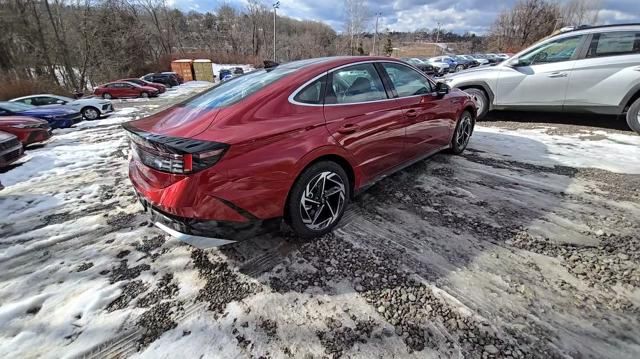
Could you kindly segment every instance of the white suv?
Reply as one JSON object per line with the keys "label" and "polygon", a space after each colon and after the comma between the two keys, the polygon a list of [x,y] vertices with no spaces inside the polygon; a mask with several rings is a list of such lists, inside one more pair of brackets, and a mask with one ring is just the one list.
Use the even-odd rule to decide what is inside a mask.
{"label": "white suv", "polygon": [[498,109],[541,111],[585,112],[618,115],[625,114],[629,126],[640,134],[640,25],[609,25],[605,26],[584,28],[561,33],[545,39],[515,55],[497,66],[473,69],[447,76],[443,81],[449,85],[464,90],[475,98],[478,108],[478,118],[484,116],[489,110]]}

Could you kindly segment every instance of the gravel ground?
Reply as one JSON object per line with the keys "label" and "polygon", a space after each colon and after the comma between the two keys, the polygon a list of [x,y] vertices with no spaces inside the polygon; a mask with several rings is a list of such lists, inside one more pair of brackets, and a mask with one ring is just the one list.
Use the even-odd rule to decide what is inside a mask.
{"label": "gravel ground", "polygon": [[[37,217],[0,225],[0,233],[10,239],[6,249],[60,228],[82,228],[82,219],[94,219],[100,226],[64,236],[7,257],[2,266],[0,301],[7,298],[15,280],[55,287],[63,283],[100,284],[93,291],[105,291],[79,311],[60,314],[73,316],[70,328],[47,339],[54,350],[32,356],[147,357],[245,357],[268,358],[374,357],[419,358],[640,358],[640,204],[640,167],[616,173],[602,168],[579,167],[549,158],[535,162],[487,151],[477,139],[463,156],[440,154],[385,179],[355,199],[337,230],[315,241],[301,241],[287,231],[220,248],[196,248],[174,240],[152,226],[132,194],[126,175],[127,148],[124,142],[74,184],[57,190],[72,196],[59,207],[40,209]],[[530,122],[517,114],[496,114],[481,126],[510,130],[543,130],[546,135],[598,146],[614,134],[635,142],[633,135],[622,127],[573,119]],[[35,300],[24,306],[17,321],[27,323],[53,310],[45,302]],[[33,353],[10,341],[26,328],[0,330],[0,344],[26,356]],[[116,125],[87,130],[105,142],[123,135]],[[89,196],[73,192],[90,185],[99,177],[103,182]],[[152,106],[165,106],[182,98],[177,96],[167,103],[155,99]],[[482,142],[505,135],[483,134]],[[41,274],[34,263],[48,269]]]}

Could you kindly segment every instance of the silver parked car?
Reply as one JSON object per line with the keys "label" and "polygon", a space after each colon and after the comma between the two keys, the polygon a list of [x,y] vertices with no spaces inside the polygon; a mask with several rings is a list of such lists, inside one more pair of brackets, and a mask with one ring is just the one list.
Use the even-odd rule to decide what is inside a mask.
{"label": "silver parked car", "polygon": [[48,94],[38,94],[12,99],[9,101],[14,102],[18,102],[30,105],[38,106],[53,105],[66,105],[82,113],[83,117],[89,120],[95,120],[102,116],[107,116],[114,112],[112,104],[109,100],[93,97],[74,99],[63,96]]}
{"label": "silver parked car", "polygon": [[629,126],[640,134],[640,25],[608,25],[568,31],[547,38],[495,66],[475,69],[447,76],[443,81],[453,87],[460,88],[473,96],[478,105],[478,118],[484,116],[489,110],[498,109],[541,111],[585,112],[618,115],[625,114]]}

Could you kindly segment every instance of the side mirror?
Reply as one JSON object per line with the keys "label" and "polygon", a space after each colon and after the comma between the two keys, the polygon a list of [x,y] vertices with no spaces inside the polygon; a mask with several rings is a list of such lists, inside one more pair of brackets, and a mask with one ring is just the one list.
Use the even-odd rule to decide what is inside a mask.
{"label": "side mirror", "polygon": [[66,102],[62,100],[58,100],[57,99],[56,104],[64,105]]}
{"label": "side mirror", "polygon": [[436,92],[438,96],[443,96],[447,95],[450,91],[450,86],[442,82],[438,82],[436,86]]}
{"label": "side mirror", "polygon": [[522,60],[518,58],[514,58],[506,61],[510,61],[506,64],[511,67],[518,67],[529,66],[529,63],[526,61],[522,61]]}

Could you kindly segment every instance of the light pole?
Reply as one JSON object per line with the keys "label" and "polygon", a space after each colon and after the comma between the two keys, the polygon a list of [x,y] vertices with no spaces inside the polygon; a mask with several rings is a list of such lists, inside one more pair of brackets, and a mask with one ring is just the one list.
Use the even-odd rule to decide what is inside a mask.
{"label": "light pole", "polygon": [[440,28],[440,22],[437,22],[437,31],[436,44],[438,48],[437,51],[440,52],[439,45]]}
{"label": "light pole", "polygon": [[273,5],[274,12],[273,13],[273,61],[276,62],[276,17],[277,9],[278,9],[280,5],[280,1],[276,1]]}
{"label": "light pole", "polygon": [[379,12],[377,13],[376,14],[376,19],[375,32],[373,40],[373,55],[377,55],[376,41],[378,33],[378,24],[379,16],[381,16],[381,13]]}

